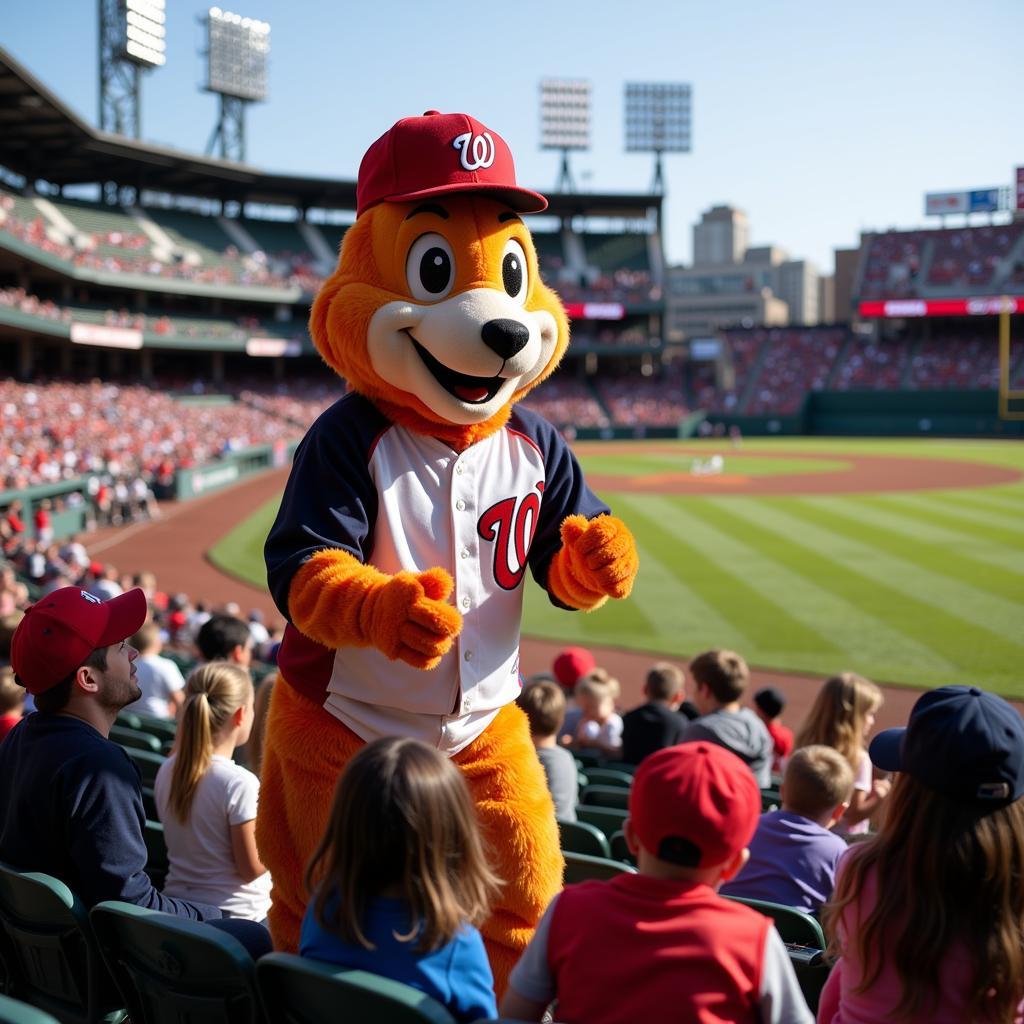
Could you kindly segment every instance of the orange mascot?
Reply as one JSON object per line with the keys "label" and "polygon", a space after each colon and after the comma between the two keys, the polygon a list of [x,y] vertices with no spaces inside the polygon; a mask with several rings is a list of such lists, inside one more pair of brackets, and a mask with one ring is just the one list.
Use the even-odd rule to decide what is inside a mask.
{"label": "orange mascot", "polygon": [[588,488],[573,454],[551,424],[515,403],[554,371],[568,344],[568,322],[559,300],[541,281],[531,236],[519,214],[543,211],[544,197],[517,186],[511,152],[499,136],[468,115],[431,113],[401,120],[372,146],[360,164],[356,221],[345,236],[337,269],[323,286],[312,308],[310,332],[324,360],[348,382],[349,392],[318,418],[299,446],[280,510],[265,546],[269,580],[277,605],[288,620],[267,725],[256,841],[274,880],[270,926],[278,949],[295,950],[307,898],[303,873],[324,826],[337,779],[351,757],[368,741],[386,735],[411,735],[449,754],[467,779],[505,890],[482,929],[499,993],[547,904],[561,886],[563,864],[551,797],[516,699],[521,687],[518,652],[524,574],[527,568],[558,608],[590,610],[629,593],[639,564],[633,537]]}

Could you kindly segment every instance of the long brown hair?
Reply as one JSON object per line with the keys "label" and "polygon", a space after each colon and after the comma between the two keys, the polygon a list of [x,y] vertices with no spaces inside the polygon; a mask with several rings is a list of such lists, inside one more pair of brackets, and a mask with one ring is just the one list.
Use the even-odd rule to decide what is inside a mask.
{"label": "long brown hair", "polygon": [[844,923],[845,941],[863,967],[859,992],[868,991],[879,978],[884,963],[892,963],[901,984],[901,998],[894,1015],[933,1011],[939,992],[935,974],[953,943],[961,942],[975,960],[967,1020],[1010,1022],[1024,993],[1024,797],[996,810],[950,799],[905,774],[898,775],[881,832],[851,851],[824,919],[831,957],[843,955],[838,926],[848,908],[855,909],[868,878],[873,878],[878,898],[859,920],[848,915]]}
{"label": "long brown hair", "polygon": [[450,941],[464,923],[479,924],[485,919],[500,884],[488,863],[469,790],[457,768],[444,755],[416,740],[390,736],[370,743],[353,758],[339,780],[324,835],[307,868],[306,887],[314,896],[314,912],[322,927],[367,948],[374,948],[363,930],[369,901],[391,886],[398,885],[413,915],[410,934],[397,936],[402,942],[417,939],[420,951],[434,950]]}
{"label": "long brown hair", "polygon": [[186,697],[177,734],[177,745],[170,787],[170,805],[173,812],[183,824],[188,822],[197,787],[210,768],[215,740],[236,710],[251,699],[253,690],[248,670],[238,665],[225,661],[212,661],[197,667],[189,676],[186,688]]}
{"label": "long brown hair", "polygon": [[814,744],[822,744],[838,750],[846,759],[856,774],[864,752],[864,727],[866,716],[878,710],[883,700],[882,692],[874,683],[852,672],[843,672],[826,680],[819,691],[809,713],[797,735],[794,745],[795,749]]}

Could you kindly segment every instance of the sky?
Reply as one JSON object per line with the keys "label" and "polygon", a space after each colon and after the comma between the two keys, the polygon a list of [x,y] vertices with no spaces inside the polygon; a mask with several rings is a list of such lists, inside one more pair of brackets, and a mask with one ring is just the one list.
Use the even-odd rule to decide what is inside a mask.
{"label": "sky", "polygon": [[[624,153],[622,117],[624,83],[631,81],[689,82],[693,91],[693,152],[665,156],[665,251],[671,264],[691,260],[692,225],[709,206],[726,202],[748,213],[752,245],[773,243],[830,271],[833,248],[855,246],[861,230],[924,226],[924,192],[1008,185],[1024,159],[1024,63],[1019,56],[1024,24],[1023,0],[873,0],[841,5],[819,0],[632,0],[628,3],[551,0],[339,3],[328,0],[239,0],[221,7],[271,23],[269,99],[247,109],[248,162],[266,170],[354,178],[365,149],[398,118],[432,109],[469,112],[510,142],[520,183],[542,190],[555,188],[560,154],[539,149],[539,81],[545,77],[588,79],[592,85],[592,149],[573,154],[572,167],[580,190],[641,192],[652,186],[653,155]],[[9,0],[0,22],[0,44],[91,125],[98,122],[98,29],[96,0]],[[167,64],[145,76],[142,91],[142,139],[202,153],[216,119],[216,98],[201,90],[205,73],[199,17],[208,5],[189,0],[167,0]]]}

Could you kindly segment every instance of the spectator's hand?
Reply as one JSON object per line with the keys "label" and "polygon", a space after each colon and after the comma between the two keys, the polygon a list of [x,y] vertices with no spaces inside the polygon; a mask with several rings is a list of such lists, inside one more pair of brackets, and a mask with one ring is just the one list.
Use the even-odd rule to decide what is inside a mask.
{"label": "spectator's hand", "polygon": [[890,779],[874,779],[872,785],[872,793],[877,801],[882,801],[887,797],[892,787],[892,783]]}

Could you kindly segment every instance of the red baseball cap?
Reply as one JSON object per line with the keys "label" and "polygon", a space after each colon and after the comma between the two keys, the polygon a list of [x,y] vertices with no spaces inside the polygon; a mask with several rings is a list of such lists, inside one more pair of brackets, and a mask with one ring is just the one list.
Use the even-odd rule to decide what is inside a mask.
{"label": "red baseball cap", "polygon": [[357,216],[380,202],[403,202],[455,192],[478,192],[494,194],[520,213],[538,213],[547,207],[547,200],[540,194],[517,185],[513,158],[507,143],[497,134],[469,115],[463,113],[443,114],[431,109],[422,116],[401,119],[369,148],[361,162],[357,184]]}
{"label": "red baseball cap", "polygon": [[748,766],[733,753],[714,743],[698,741],[665,748],[646,757],[637,770],[631,790],[629,804],[630,818],[638,840],[647,851],[660,859],[683,867],[704,868],[722,864],[748,845],[755,833],[761,810],[760,791]]}
{"label": "red baseball cap", "polygon": [[92,651],[118,643],[134,634],[146,621],[148,611],[147,600],[142,589],[137,587],[105,602],[77,587],[65,587],[55,591],[29,608],[16,630],[11,642],[11,663],[21,685],[34,695],[45,692],[59,683],[79,667]]}
{"label": "red baseball cap", "polygon": [[596,667],[596,661],[592,653],[582,647],[569,647],[563,651],[555,658],[552,668],[554,676],[563,688],[572,691],[581,677],[585,675]]}

